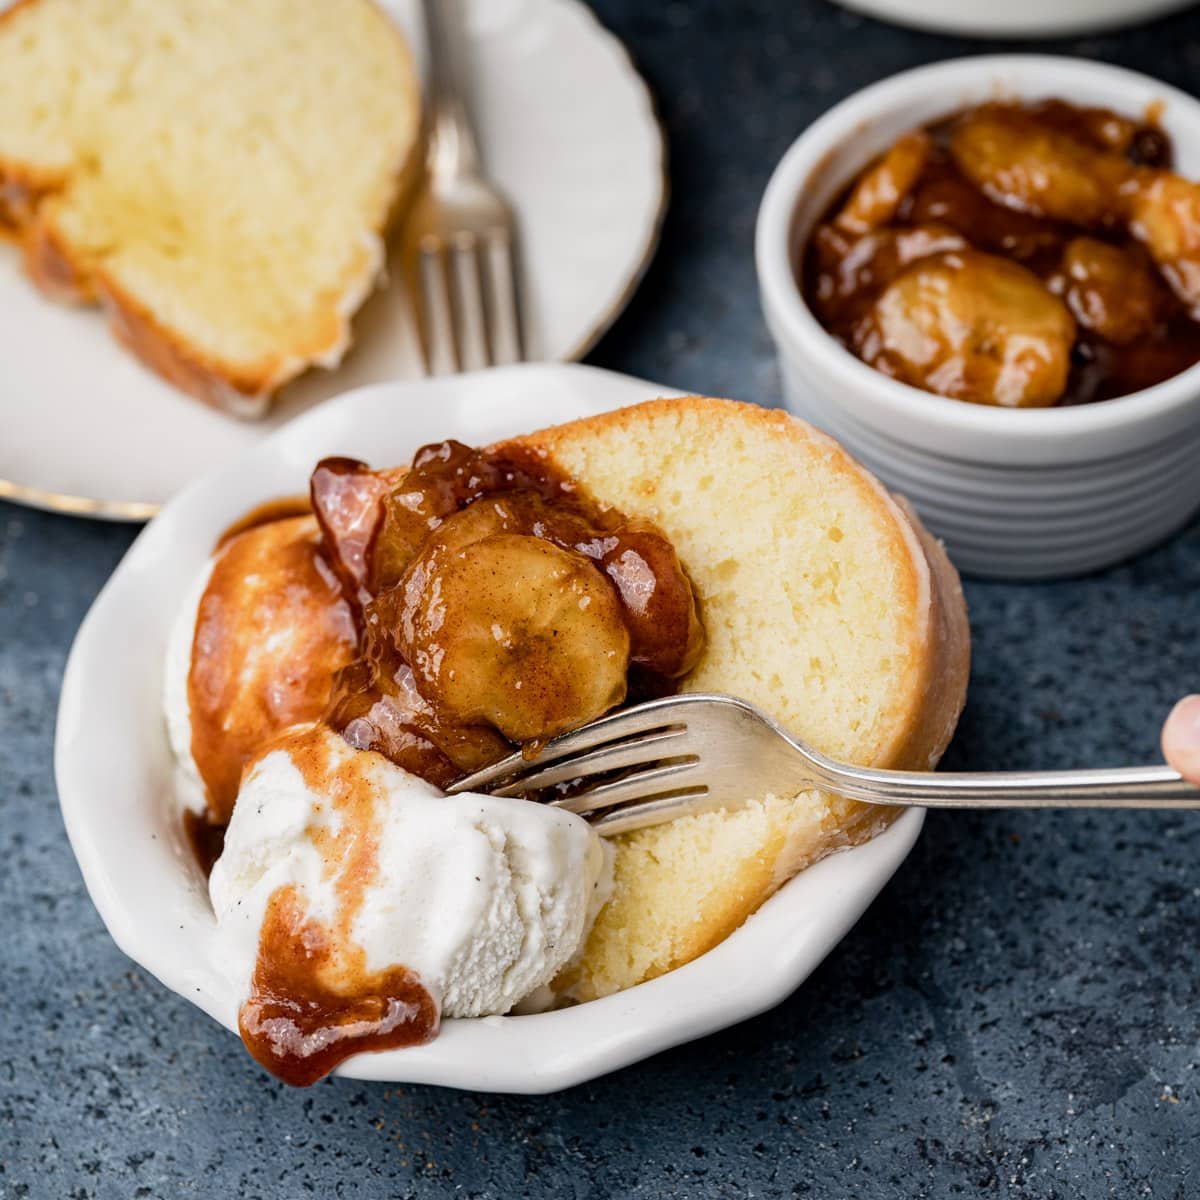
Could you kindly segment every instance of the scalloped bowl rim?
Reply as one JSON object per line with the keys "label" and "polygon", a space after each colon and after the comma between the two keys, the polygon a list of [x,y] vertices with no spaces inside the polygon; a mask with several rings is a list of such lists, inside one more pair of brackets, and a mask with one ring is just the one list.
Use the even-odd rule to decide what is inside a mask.
{"label": "scalloped bowl rim", "polygon": [[[218,535],[242,511],[271,496],[298,490],[319,454],[375,451],[375,461],[397,461],[433,437],[460,436],[480,442],[675,391],[587,366],[542,364],[506,368],[443,380],[374,385],[327,402],[184,490],[141,532],[82,622],[66,666],[56,733],[56,778],[67,832],[93,901],[118,947],[166,985],[236,1031],[237,998],[221,974],[216,929],[200,875],[182,842],[162,787],[170,756],[158,706],[165,633],[187,586]],[[793,992],[848,930],[901,863],[920,833],[924,812],[912,809],[871,842],[829,857],[791,880],[722,944],[682,968],[613,996],[546,1014],[445,1021],[440,1036],[423,1047],[355,1056],[337,1074],[361,1079],[433,1083],[477,1090],[540,1093],[582,1082],[761,1012]],[[401,411],[411,432],[379,431]]]}

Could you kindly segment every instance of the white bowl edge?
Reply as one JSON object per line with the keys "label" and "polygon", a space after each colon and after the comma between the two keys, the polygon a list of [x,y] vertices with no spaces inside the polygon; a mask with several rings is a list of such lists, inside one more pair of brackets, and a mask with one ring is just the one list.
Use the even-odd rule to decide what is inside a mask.
{"label": "white bowl edge", "polygon": [[[367,387],[322,405],[219,470],[189,486],[141,533],[96,600],[76,635],[64,676],[55,743],[55,770],[65,827],[92,899],[118,947],[166,985],[235,1031],[237,998],[221,969],[220,946],[204,883],[185,845],[170,800],[171,761],[161,717],[160,678],[168,628],[188,586],[221,529],[258,500],[299,490],[315,458],[326,453],[354,453],[380,461],[400,461],[421,443],[457,433],[481,442],[674,391],[586,366],[528,365],[440,381]],[[921,828],[924,813],[913,809],[870,843],[832,856],[794,878],[727,940],[691,964],[623,993],[550,1014],[447,1022],[440,1037],[426,1046],[351,1058],[337,1073],[354,1078],[428,1083],[490,1091],[541,1093],[573,1085],[763,1011],[793,992],[849,929],[907,855]],[[422,392],[436,400],[407,408],[406,423],[394,418]]]}

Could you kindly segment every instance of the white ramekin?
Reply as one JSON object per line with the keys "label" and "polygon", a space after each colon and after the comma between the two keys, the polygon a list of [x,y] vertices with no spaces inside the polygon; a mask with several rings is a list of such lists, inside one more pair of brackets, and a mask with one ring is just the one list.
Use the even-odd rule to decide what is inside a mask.
{"label": "white ramekin", "polygon": [[1063,99],[1139,115],[1161,104],[1161,124],[1174,143],[1178,171],[1200,179],[1200,102],[1152,78],[1104,64],[1047,56],[999,55],[954,60],[902,73],[854,94],[810,126],[787,151],[768,184],[759,212],[756,233],[756,263],[766,320],[778,350],[787,407],[836,436],[889,485],[910,498],[964,572],[997,577],[1048,578],[1078,574],[1113,564],[1154,544],[1176,530],[1200,505],[1200,366],[1128,397],[1074,407],[1014,411],[949,400],[889,379],[854,357],[821,327],[802,299],[794,268],[797,250],[827,206],[855,173],[905,131],[962,107],[996,96]]}

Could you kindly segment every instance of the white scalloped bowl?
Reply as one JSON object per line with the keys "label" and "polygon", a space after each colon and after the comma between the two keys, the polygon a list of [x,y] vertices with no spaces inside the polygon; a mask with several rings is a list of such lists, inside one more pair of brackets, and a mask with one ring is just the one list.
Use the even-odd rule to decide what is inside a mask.
{"label": "white scalloped bowl", "polygon": [[[160,701],[164,654],[171,621],[218,535],[240,514],[267,498],[303,492],[313,463],[326,454],[347,454],[378,463],[402,463],[423,443],[453,436],[477,444],[673,392],[650,383],[581,366],[526,365],[447,379],[372,386],[329,401],[178,495],[140,535],[98,597],[79,630],[66,667],[56,733],[56,777],[66,828],[92,899],[120,948],[163,983],[236,1032],[238,1001],[221,969],[222,949],[205,884],[181,833],[170,798],[172,766]],[[758,1013],[782,1000],[802,982],[857,919],[906,856],[921,828],[923,812],[912,809],[869,844],[830,857],[791,881],[719,947],[679,970],[620,994],[553,1013],[446,1021],[438,1038],[424,1046],[352,1057],[337,1073],[359,1079],[431,1083],[487,1091],[540,1093],[579,1083]]]}
{"label": "white scalloped bowl", "polygon": [[847,181],[902,133],[968,105],[999,95],[1031,99],[1055,97],[1140,115],[1161,102],[1163,127],[1174,141],[1178,170],[1200,180],[1200,102],[1154,79],[1106,64],[1036,55],[999,55],[953,60],[904,72],[858,92],[829,111],[798,138],[779,163],[763,196],[756,228],[756,262],[765,316],[779,355],[787,407],[834,435],[886,483],[909,498],[964,572],[997,577],[1053,578],[1099,569],[1146,549],[1178,529],[1200,506],[1200,365],[1130,396],[1074,407],[1015,410],[970,404],[927,393],[889,378],[859,360],[823,329],[803,300],[794,269],[795,251]]}

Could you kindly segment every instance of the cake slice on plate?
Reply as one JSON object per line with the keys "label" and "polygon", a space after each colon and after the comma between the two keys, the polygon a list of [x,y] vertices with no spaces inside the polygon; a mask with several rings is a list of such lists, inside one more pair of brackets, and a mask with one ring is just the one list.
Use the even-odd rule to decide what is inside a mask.
{"label": "cake slice on plate", "polygon": [[116,337],[172,383],[217,407],[248,417],[264,412],[275,390],[312,365],[335,367],[351,342],[350,320],[383,270],[385,229],[413,170],[419,138],[419,82],[402,34],[370,0],[171,0],[23,0],[0,16],[0,220],[17,230],[31,278],[51,297],[104,305]]}

